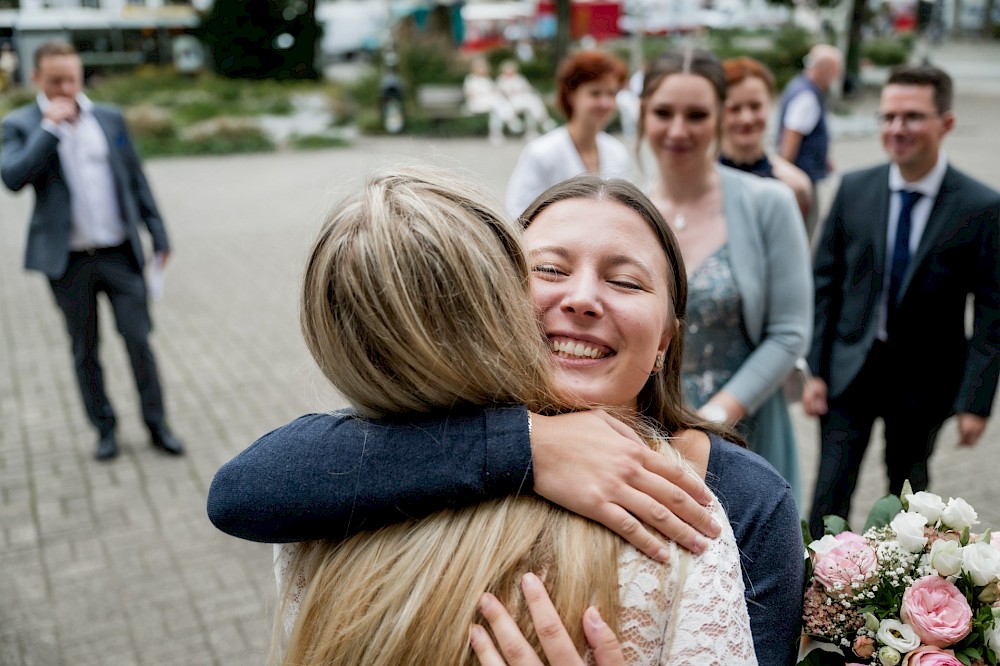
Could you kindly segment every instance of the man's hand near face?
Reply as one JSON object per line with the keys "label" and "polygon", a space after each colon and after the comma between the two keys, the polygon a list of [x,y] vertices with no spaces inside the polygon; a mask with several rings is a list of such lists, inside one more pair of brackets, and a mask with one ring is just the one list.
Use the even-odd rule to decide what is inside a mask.
{"label": "man's hand near face", "polygon": [[56,124],[60,124],[64,122],[75,123],[79,117],[79,108],[75,99],[64,97],[58,97],[50,100],[50,104],[44,115],[44,118]]}

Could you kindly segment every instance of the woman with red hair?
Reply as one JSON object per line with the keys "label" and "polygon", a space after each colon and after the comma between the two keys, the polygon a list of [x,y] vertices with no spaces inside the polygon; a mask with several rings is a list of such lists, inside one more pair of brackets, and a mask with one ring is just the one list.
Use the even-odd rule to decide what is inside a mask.
{"label": "woman with red hair", "polygon": [[627,78],[627,68],[623,62],[611,54],[593,50],[578,52],[564,59],[557,72],[557,101],[560,109],[567,119],[567,124],[529,142],[522,152],[509,181],[505,202],[508,213],[517,215],[542,192],[551,186],[566,179],[589,172],[607,178],[627,178],[631,171],[631,160],[625,145],[603,131],[616,111],[615,97]]}
{"label": "woman with red hair", "polygon": [[758,61],[748,57],[737,57],[722,61],[727,81],[726,96],[723,115],[720,160],[722,164],[760,176],[774,178],[791,187],[804,219],[808,213],[812,200],[812,184],[806,173],[777,154],[768,154],[764,144],[767,122],[771,112],[772,100],[776,90],[774,77],[768,68]]}

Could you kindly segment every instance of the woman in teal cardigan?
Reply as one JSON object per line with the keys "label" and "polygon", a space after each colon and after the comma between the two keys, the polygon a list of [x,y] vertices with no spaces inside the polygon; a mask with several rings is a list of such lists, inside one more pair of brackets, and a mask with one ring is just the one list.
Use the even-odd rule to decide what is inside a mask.
{"label": "woman in teal cardigan", "polygon": [[639,130],[659,169],[649,191],[652,199],[676,232],[688,271],[690,300],[682,381],[686,396],[706,420],[725,422],[743,432],[752,450],[766,458],[789,483],[802,506],[795,438],[781,386],[810,341],[812,314],[812,284],[808,247],[801,216],[790,188],[776,181],[762,179],[716,164],[720,119],[725,96],[726,77],[720,61],[707,50],[691,48],[663,53],[648,66],[642,95]]}

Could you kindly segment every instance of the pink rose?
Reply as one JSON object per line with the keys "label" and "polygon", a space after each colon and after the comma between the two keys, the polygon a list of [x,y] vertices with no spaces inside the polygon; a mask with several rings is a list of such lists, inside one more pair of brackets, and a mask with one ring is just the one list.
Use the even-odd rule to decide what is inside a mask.
{"label": "pink rose", "polygon": [[923,646],[907,654],[899,666],[961,666],[961,662],[954,656],[954,652],[950,650],[943,650],[939,648],[931,646]]}
{"label": "pink rose", "polygon": [[[943,648],[958,642],[970,633],[972,613],[968,603],[957,587],[946,579],[936,575],[929,575],[917,580],[904,592],[901,607],[901,620],[910,625],[924,644]],[[952,662],[932,662],[936,664],[943,664]]]}
{"label": "pink rose", "polygon": [[862,583],[876,570],[877,560],[875,552],[863,537],[851,532],[843,532],[835,537],[837,544],[825,552],[817,552],[814,564],[814,576],[823,586],[828,593],[836,592],[836,584],[840,582],[843,586],[841,591],[850,594],[852,590],[852,583]]}
{"label": "pink rose", "polygon": [[873,639],[867,636],[858,636],[853,643],[852,648],[855,655],[862,658],[871,658],[875,651],[875,643]]}

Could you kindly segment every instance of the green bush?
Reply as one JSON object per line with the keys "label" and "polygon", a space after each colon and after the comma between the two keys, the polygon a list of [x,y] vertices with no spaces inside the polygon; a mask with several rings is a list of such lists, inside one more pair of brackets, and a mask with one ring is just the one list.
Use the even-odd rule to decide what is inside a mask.
{"label": "green bush", "polygon": [[303,136],[295,135],[289,139],[289,145],[295,149],[306,150],[321,149],[350,146],[350,141],[341,136],[327,135],[307,135]]}
{"label": "green bush", "polygon": [[908,62],[912,49],[912,41],[895,38],[882,38],[878,39],[865,40],[861,46],[861,57],[870,60],[875,66],[890,67]]}
{"label": "green bush", "polygon": [[275,146],[265,131],[254,122],[245,119],[221,117],[193,126],[183,133],[183,144],[192,152],[188,154],[213,154],[259,152],[272,151]]}

